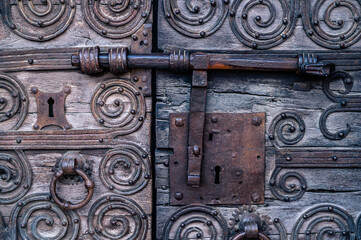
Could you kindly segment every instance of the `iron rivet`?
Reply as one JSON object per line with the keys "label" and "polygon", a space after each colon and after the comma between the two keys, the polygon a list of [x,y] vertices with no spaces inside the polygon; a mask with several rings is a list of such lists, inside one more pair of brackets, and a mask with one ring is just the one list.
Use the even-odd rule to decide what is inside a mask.
{"label": "iron rivet", "polygon": [[139,77],[135,76],[134,75],[133,80],[134,82],[138,82],[139,81]]}
{"label": "iron rivet", "polygon": [[262,119],[260,117],[256,116],[254,118],[253,116],[252,123],[254,126],[260,126],[262,123]]}
{"label": "iron rivet", "polygon": [[337,162],[338,158],[337,156],[333,156],[332,158],[335,162],[336,160]]}
{"label": "iron rivet", "polygon": [[104,89],[105,88],[105,84],[102,84],[101,83],[100,88]]}
{"label": "iron rivet", "polygon": [[101,143],[104,141],[103,138],[99,138],[101,139],[97,140]]}
{"label": "iron rivet", "polygon": [[110,185],[109,188],[111,190],[115,189],[114,188],[114,186]]}
{"label": "iron rivet", "polygon": [[70,125],[65,125],[65,129],[68,130],[70,129]]}
{"label": "iron rivet", "polygon": [[229,0],[224,0],[224,4],[228,4],[229,2]]}
{"label": "iron rivet", "polygon": [[286,159],[287,161],[291,161],[292,159],[292,157],[291,156],[287,156]]}
{"label": "iron rivet", "polygon": [[206,223],[209,227],[210,225],[211,227],[212,223],[211,221],[207,221]]}
{"label": "iron rivet", "polygon": [[32,89],[31,87],[31,91],[34,95],[35,94],[38,92],[38,88],[34,87]]}
{"label": "iron rivet", "polygon": [[41,35],[38,36],[39,40],[43,40],[44,37]]}
{"label": "iron rivet", "polygon": [[145,174],[144,178],[147,179],[149,179],[151,177],[147,174]]}
{"label": "iron rivet", "polygon": [[257,193],[253,193],[251,197],[253,202],[260,202],[261,198],[261,196]]}
{"label": "iron rivet", "polygon": [[175,125],[178,127],[183,127],[184,125],[184,120],[182,118],[179,118],[175,119]]}
{"label": "iron rivet", "polygon": [[16,143],[20,144],[22,140],[20,139],[16,139]]}
{"label": "iron rivet", "polygon": [[10,27],[12,30],[16,29],[16,25],[12,24],[11,23]]}
{"label": "iron rivet", "polygon": [[182,200],[183,198],[183,193],[179,192],[176,192],[174,195],[175,199],[178,200]]}
{"label": "iron rivet", "polygon": [[31,64],[33,64],[34,60],[33,62],[33,59],[28,59],[28,63]]}
{"label": "iron rivet", "polygon": [[201,31],[200,34],[201,37],[205,37],[206,33],[203,31]]}
{"label": "iron rivet", "polygon": [[139,5],[138,4],[134,4],[133,7],[136,11],[139,7]]}
{"label": "iron rivet", "polygon": [[293,126],[290,126],[289,128],[289,132],[294,133],[296,130],[297,129]]}
{"label": "iron rivet", "polygon": [[104,119],[99,119],[99,123],[102,124],[104,123]]}
{"label": "iron rivet", "polygon": [[233,17],[237,14],[233,11],[230,11],[230,16]]}
{"label": "iron rivet", "polygon": [[107,34],[107,31],[106,30],[102,30],[102,34],[105,35]]}
{"label": "iron rivet", "polygon": [[139,38],[135,35],[132,36],[133,41],[137,41],[138,39]]}
{"label": "iron rivet", "polygon": [[246,19],[248,15],[245,13],[243,15],[242,13],[242,18],[245,19]]}
{"label": "iron rivet", "polygon": [[141,16],[144,18],[145,18],[149,15],[145,12],[143,12]]}
{"label": "iron rivet", "polygon": [[143,117],[139,117],[138,119],[139,121],[143,121],[145,119]]}
{"label": "iron rivet", "polygon": [[274,223],[279,223],[279,218],[275,218],[274,221]]}
{"label": "iron rivet", "polygon": [[131,110],[131,114],[135,114],[137,112],[135,110]]}

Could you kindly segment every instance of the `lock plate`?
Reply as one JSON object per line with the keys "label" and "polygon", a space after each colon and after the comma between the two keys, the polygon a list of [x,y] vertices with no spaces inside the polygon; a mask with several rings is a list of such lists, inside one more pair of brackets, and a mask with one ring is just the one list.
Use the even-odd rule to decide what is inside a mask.
{"label": "lock plate", "polygon": [[170,170],[170,201],[171,205],[183,205],[197,203],[214,205],[219,204],[264,204],[264,199],[265,133],[265,113],[240,114],[220,113],[206,113],[205,118],[204,134],[203,159],[201,165],[201,178],[200,187],[192,187],[187,184],[188,125],[189,113],[175,113],[170,115],[170,147],[173,148],[174,153],[170,158],[169,166]]}

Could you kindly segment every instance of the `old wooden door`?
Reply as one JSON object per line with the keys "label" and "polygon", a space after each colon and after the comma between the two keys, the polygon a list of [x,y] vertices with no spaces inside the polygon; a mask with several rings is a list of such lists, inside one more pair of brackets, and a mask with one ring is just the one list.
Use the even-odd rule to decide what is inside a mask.
{"label": "old wooden door", "polygon": [[[335,239],[350,240],[361,239],[361,176],[361,128],[359,117],[361,106],[361,57],[360,0],[59,0],[1,0],[0,31],[0,239],[211,239],[282,239]],[[151,144],[151,135],[156,143]]]}
{"label": "old wooden door", "polygon": [[[156,171],[157,239],[313,239],[360,239],[361,161],[360,143],[361,133],[359,115],[361,110],[360,57],[360,28],[361,0],[216,0],[202,1],[164,0],[158,2],[158,48],[163,51],[188,50],[191,71],[182,74],[158,69],[156,76]],[[186,59],[187,53],[180,55]]]}
{"label": "old wooden door", "polygon": [[152,5],[150,0],[119,1],[98,0],[8,0],[0,2],[2,18],[0,22],[0,211],[0,239],[151,239],[152,203],[152,189],[150,151],[150,132],[152,107],[150,70],[142,69],[127,71],[124,57],[129,53],[150,53],[152,45]]}

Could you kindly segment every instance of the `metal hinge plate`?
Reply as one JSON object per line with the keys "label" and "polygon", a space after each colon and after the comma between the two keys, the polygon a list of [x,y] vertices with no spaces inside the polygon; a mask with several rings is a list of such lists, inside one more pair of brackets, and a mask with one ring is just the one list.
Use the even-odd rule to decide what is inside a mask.
{"label": "metal hinge plate", "polygon": [[170,158],[170,201],[171,205],[184,205],[193,203],[212,204],[260,204],[264,203],[265,131],[265,113],[238,114],[222,113],[205,113],[203,157],[201,165],[201,181],[199,187],[192,187],[187,184],[188,125],[189,113],[175,113],[170,115],[170,147],[173,148],[174,153]]}

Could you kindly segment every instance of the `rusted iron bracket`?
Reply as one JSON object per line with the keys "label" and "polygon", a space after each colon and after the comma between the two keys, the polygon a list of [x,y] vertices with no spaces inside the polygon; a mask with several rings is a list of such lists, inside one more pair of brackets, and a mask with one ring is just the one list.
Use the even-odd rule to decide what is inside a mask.
{"label": "rusted iron bracket", "polygon": [[[171,196],[170,201],[171,205],[185,205],[193,203],[212,204],[262,204],[264,201],[264,165],[265,143],[264,139],[265,125],[265,113],[260,113],[240,114],[218,113],[206,113],[202,112],[203,122],[194,122],[202,118],[192,118],[190,113],[176,113],[170,114],[170,147],[173,148],[174,154],[170,158],[169,166],[170,170],[170,192]],[[190,153],[189,149],[194,150],[188,146],[195,145],[196,140],[202,142],[202,149],[199,149],[199,158],[190,158],[188,164],[186,160]],[[197,127],[197,123],[205,130],[194,132],[187,130],[193,127]],[[189,175],[190,166],[195,170],[200,170],[199,174]],[[197,133],[197,139],[188,140]],[[195,179],[199,182],[199,187],[194,187],[196,182]]]}

